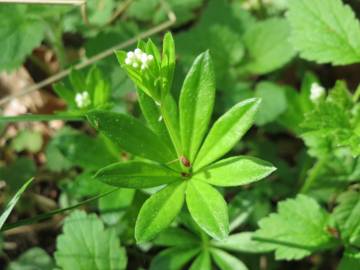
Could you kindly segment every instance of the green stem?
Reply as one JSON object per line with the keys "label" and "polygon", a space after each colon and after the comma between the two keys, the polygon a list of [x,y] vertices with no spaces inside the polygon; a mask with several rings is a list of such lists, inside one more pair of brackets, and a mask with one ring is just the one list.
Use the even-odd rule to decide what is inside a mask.
{"label": "green stem", "polygon": [[79,115],[67,115],[55,114],[51,115],[31,114],[23,114],[25,115],[13,116],[0,116],[0,123],[17,122],[24,122],[29,121],[27,122],[40,121],[63,120],[66,121],[84,121],[86,117]]}
{"label": "green stem", "polygon": [[356,90],[353,96],[353,100],[355,103],[358,102],[358,101],[360,97],[360,85],[359,85]]}
{"label": "green stem", "polygon": [[322,159],[322,160],[317,161],[314,166],[310,171],[309,175],[306,179],[305,182],[300,191],[302,193],[306,193],[309,189],[315,182],[320,172],[326,163],[327,161],[326,159]]}

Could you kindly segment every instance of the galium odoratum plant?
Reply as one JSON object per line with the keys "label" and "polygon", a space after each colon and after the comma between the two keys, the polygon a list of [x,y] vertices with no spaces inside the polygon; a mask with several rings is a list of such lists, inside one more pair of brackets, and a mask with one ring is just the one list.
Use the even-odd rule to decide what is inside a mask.
{"label": "galium odoratum plant", "polygon": [[227,237],[229,228],[227,204],[219,191],[212,186],[226,187],[242,185],[257,181],[267,176],[275,170],[273,165],[257,158],[246,156],[235,156],[219,160],[223,156],[230,151],[251,126],[261,100],[255,98],[241,101],[218,119],[207,133],[215,98],[215,78],[212,61],[208,51],[203,53],[196,58],[183,83],[178,105],[171,93],[171,89],[175,65],[175,48],[172,35],[168,32],[164,38],[162,55],[150,39],[147,43],[139,42],[137,50],[130,52],[120,51],[116,53],[121,65],[137,87],[140,106],[148,125],[129,115],[99,110],[92,111],[87,114],[90,122],[94,127],[135,157],[133,160],[112,164],[98,171],[95,178],[107,184],[119,187],[141,189],[162,186],[160,190],[147,199],[140,210],[135,227],[135,237],[138,243],[150,240],[161,231],[169,226],[182,209],[185,201],[192,218],[207,234],[216,239],[223,239]]}

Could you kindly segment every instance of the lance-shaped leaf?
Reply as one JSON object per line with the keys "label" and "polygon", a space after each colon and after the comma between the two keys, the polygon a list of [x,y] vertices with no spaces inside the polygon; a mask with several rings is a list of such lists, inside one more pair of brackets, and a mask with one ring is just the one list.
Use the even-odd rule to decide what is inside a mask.
{"label": "lance-shaped leaf", "polygon": [[99,170],[95,176],[96,179],[101,181],[107,184],[119,187],[130,188],[148,188],[170,183],[181,179],[180,174],[173,171],[164,166],[157,163],[152,162],[136,161],[129,161],[127,162],[121,162],[109,165]]}
{"label": "lance-shaped leaf", "polygon": [[187,187],[186,194],[186,200],[187,206],[192,217],[197,224],[208,234],[212,237],[219,240],[227,237],[229,231],[229,227],[228,212],[226,203],[223,197],[216,189],[212,187],[208,184],[201,181],[190,180]]}
{"label": "lance-shaped leaf", "polygon": [[196,158],[194,165],[194,169],[195,171],[219,158],[232,149],[235,145],[253,124],[255,114],[259,107],[260,101],[259,99],[248,99],[237,104],[233,107],[216,121],[211,129],[204,142]]}
{"label": "lance-shaped leaf", "polygon": [[182,247],[177,247],[169,249],[168,249],[160,253],[155,257],[151,263],[150,268],[150,270],[159,270],[163,269],[170,270],[179,270],[183,269],[184,265],[192,259],[199,251],[200,247],[191,248],[187,247],[186,248]]}
{"label": "lance-shaped leaf", "polygon": [[166,163],[175,159],[176,157],[172,152],[155,133],[145,126],[138,120],[133,117],[128,115],[98,110],[89,112],[87,115],[90,122],[93,126],[126,151],[135,155],[145,158],[163,163]]}
{"label": "lance-shaped leaf", "polygon": [[211,266],[211,262],[210,255],[208,251],[209,250],[203,250],[200,254],[191,265],[190,270],[207,270],[212,269]]}
{"label": "lance-shaped leaf", "polygon": [[3,226],[6,220],[10,214],[12,210],[15,206],[17,202],[22,194],[31,183],[33,180],[33,178],[31,178],[31,179],[24,183],[23,185],[16,193],[10,201],[6,206],[4,212],[1,214],[0,219],[0,231]]}
{"label": "lance-shaped leaf", "polygon": [[161,190],[150,197],[144,204],[141,208],[136,222],[135,229],[135,237],[138,242],[144,242],[150,240],[156,236],[159,232],[168,227],[180,211],[183,205],[184,199],[184,193],[186,185],[186,181],[180,181],[171,184]]}
{"label": "lance-shaped leaf", "polygon": [[180,115],[180,131],[183,150],[183,155],[188,158],[192,163],[200,146],[208,126],[211,116],[213,108],[215,96],[215,78],[212,61],[209,52],[207,51],[196,58],[191,68],[186,77],[181,91],[179,103]]}
{"label": "lance-shaped leaf", "polygon": [[222,251],[223,250],[213,248],[212,250],[211,248],[211,254],[214,260],[218,267],[222,270],[246,270],[248,269],[244,264],[243,262],[238,259],[238,258],[233,256],[226,252]]}
{"label": "lance-shaped leaf", "polygon": [[174,74],[176,58],[175,51],[175,46],[173,38],[170,32],[167,32],[164,37],[163,43],[162,62],[161,64],[162,74],[164,76],[165,80],[164,90],[163,90],[165,94],[169,92],[171,88]]}
{"label": "lance-shaped leaf", "polygon": [[268,175],[273,172],[276,168],[270,163],[257,158],[244,156],[238,156],[221,160],[213,164],[202,169],[194,175],[194,178],[204,181],[213,185],[222,186],[237,186],[251,183],[260,180]]}

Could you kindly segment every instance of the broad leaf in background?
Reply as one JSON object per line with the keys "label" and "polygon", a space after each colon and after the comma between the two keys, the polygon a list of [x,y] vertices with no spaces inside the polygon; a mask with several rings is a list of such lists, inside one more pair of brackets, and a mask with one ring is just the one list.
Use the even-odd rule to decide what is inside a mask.
{"label": "broad leaf in background", "polygon": [[280,86],[271,82],[263,81],[256,85],[255,93],[255,97],[261,98],[261,103],[257,114],[255,117],[255,123],[260,126],[261,126],[274,121],[284,112],[286,111],[287,105],[285,90]]}
{"label": "broad leaf in background", "polygon": [[308,60],[315,61],[319,63],[331,63],[335,65],[345,65],[360,62],[360,24],[350,6],[345,4],[340,0],[299,0],[295,1],[289,1],[289,6],[288,19],[292,29],[291,40],[293,45],[300,53],[301,57]]}
{"label": "broad leaf in background", "polygon": [[126,268],[127,260],[125,251],[120,245],[120,241],[116,235],[115,231],[108,229],[104,229],[104,226],[100,219],[94,214],[87,215],[85,212],[80,211],[76,211],[66,218],[63,228],[63,233],[57,239],[57,243],[55,255],[56,264],[64,270],[71,270],[75,269],[82,270],[107,270],[111,269],[116,270],[122,270]]}
{"label": "broad leaf in background", "polygon": [[186,181],[179,181],[169,185],[153,195],[143,204],[139,213],[136,224],[135,231],[135,237],[138,242],[144,242],[153,239],[159,232],[168,227],[175,218],[179,213],[183,205],[184,199],[184,194],[186,186]]}
{"label": "broad leaf in background", "polygon": [[27,12],[28,7],[24,5],[18,5],[4,4],[0,6],[0,17],[2,18],[0,22],[0,47],[2,54],[0,61],[0,70],[5,70],[9,71],[17,68],[22,65],[25,59],[32,51],[36,47],[40,44],[44,37],[46,28],[46,25],[43,20],[35,15]]}
{"label": "broad leaf in background", "polygon": [[345,250],[345,251],[341,260],[337,268],[335,269],[340,270],[351,270],[360,269],[360,254],[355,248],[354,250],[350,249],[349,250]]}
{"label": "broad leaf in background", "polygon": [[213,65],[208,51],[207,51],[196,58],[184,81],[179,100],[180,122],[181,139],[183,148],[183,155],[192,163],[194,160],[208,127],[209,121],[210,121],[215,99],[215,78]]}
{"label": "broad leaf in background", "polygon": [[229,227],[228,212],[226,203],[224,199],[220,193],[214,188],[208,184],[201,181],[197,181],[196,179],[191,179],[188,184],[186,191],[186,200],[187,206],[191,215],[197,224],[207,233],[212,237],[216,239],[223,239],[228,236],[229,231]]}
{"label": "broad leaf in background", "polygon": [[16,260],[10,263],[6,270],[53,270],[55,265],[52,258],[51,258],[49,254],[46,253],[46,251],[40,248],[36,247],[34,247],[21,254]]}
{"label": "broad leaf in background", "polygon": [[254,239],[268,245],[275,250],[276,259],[281,260],[299,260],[311,254],[312,252],[321,250],[331,246],[333,240],[330,234],[326,231],[328,226],[329,214],[321,208],[319,204],[313,199],[304,195],[299,195],[294,199],[288,199],[278,204],[278,213],[273,213],[259,221],[259,225],[260,229],[256,231]]}
{"label": "broad leaf in background", "polygon": [[255,114],[259,106],[260,101],[256,99],[249,99],[238,103],[216,121],[213,125],[204,141],[196,158],[194,165],[195,170],[199,169],[207,165],[221,157],[234,147],[234,146],[241,138],[251,126],[252,126]]}
{"label": "broad leaf in background", "polygon": [[1,229],[5,223],[6,220],[10,214],[12,210],[15,206],[19,199],[22,194],[31,183],[33,180],[34,179],[30,179],[18,190],[14,196],[8,203],[5,208],[0,217],[0,231]]}
{"label": "broad leaf in background", "polygon": [[11,145],[14,149],[15,151],[20,152],[25,150],[34,153],[38,152],[41,148],[43,143],[43,139],[41,133],[34,131],[26,130],[20,131],[11,143]]}
{"label": "broad leaf in background", "polygon": [[288,23],[285,19],[276,18],[272,18],[256,23],[247,30],[244,36],[244,41],[248,55],[246,56],[247,61],[245,67],[250,73],[257,74],[263,74],[271,72],[282,67],[290,61],[296,53],[288,40],[290,29]]}
{"label": "broad leaf in background", "polygon": [[340,230],[340,234],[342,239],[349,243],[360,247],[360,193],[356,191],[349,191],[342,194],[338,199],[339,204],[335,209],[333,213],[337,225]]}

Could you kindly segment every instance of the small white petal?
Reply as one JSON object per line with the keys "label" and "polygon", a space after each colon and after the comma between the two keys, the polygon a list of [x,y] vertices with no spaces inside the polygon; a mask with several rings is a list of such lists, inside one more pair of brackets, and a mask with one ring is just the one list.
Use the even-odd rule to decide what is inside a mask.
{"label": "small white petal", "polygon": [[142,53],[141,55],[141,59],[140,57],[142,63],[146,63],[148,61],[148,57],[146,53]]}
{"label": "small white petal", "polygon": [[132,64],[133,68],[138,68],[139,66],[140,65],[136,62],[135,62]]}
{"label": "small white petal", "polygon": [[154,59],[153,55],[149,55],[151,54],[147,55],[147,60],[149,61],[153,61]]}
{"label": "small white petal", "polygon": [[142,50],[138,48],[136,48],[134,52],[136,56],[141,55],[142,54]]}
{"label": "small white petal", "polygon": [[130,65],[131,65],[132,61],[131,59],[127,58],[125,60],[125,64]]}
{"label": "small white petal", "polygon": [[134,57],[134,52],[131,51],[127,53],[127,58],[131,58],[130,59]]}
{"label": "small white petal", "polygon": [[318,100],[324,96],[325,96],[325,90],[322,86],[317,83],[313,83],[311,86],[310,93],[310,99],[314,102],[318,101]]}

